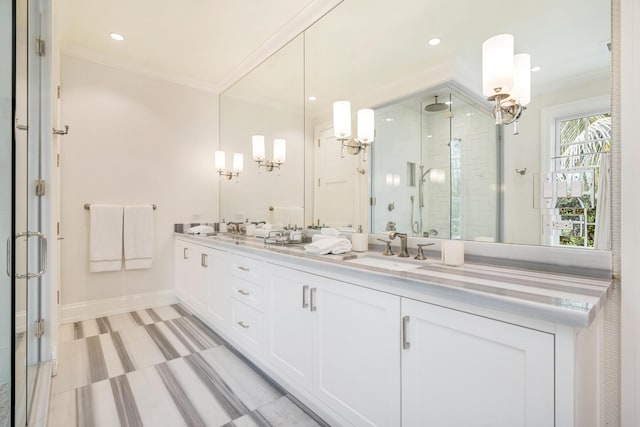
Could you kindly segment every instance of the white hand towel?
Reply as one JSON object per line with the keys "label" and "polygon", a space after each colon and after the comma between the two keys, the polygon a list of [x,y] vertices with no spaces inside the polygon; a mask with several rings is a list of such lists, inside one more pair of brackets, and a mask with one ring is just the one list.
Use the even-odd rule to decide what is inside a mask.
{"label": "white hand towel", "polygon": [[116,271],[121,269],[122,264],[123,212],[123,206],[119,205],[108,205],[92,204],[90,208],[90,231],[89,256],[90,272]]}
{"label": "white hand towel", "polygon": [[134,269],[142,269],[151,268],[152,264],[154,235],[153,212],[153,207],[150,205],[133,205],[124,207],[124,241],[125,269],[129,270]]}
{"label": "white hand towel", "polygon": [[334,254],[340,254],[345,253],[351,250],[352,246],[348,240],[343,238],[338,238],[328,237],[319,239],[312,243],[305,246],[305,251],[312,254],[317,254],[322,255],[331,253]]}

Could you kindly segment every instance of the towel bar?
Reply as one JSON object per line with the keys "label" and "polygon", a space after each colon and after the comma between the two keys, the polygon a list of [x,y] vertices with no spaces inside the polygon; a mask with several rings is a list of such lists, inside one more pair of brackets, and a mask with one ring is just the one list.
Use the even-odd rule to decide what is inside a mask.
{"label": "towel bar", "polygon": [[[91,204],[89,203],[85,203],[84,205],[84,209],[86,210],[90,210]],[[156,211],[157,207],[154,203],[152,206],[154,211],[155,209]]]}

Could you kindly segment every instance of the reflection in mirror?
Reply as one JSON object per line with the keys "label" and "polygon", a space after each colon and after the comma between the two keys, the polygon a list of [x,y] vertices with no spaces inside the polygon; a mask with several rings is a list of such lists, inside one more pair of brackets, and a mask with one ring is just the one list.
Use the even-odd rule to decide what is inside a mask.
{"label": "reflection in mirror", "polygon": [[376,203],[372,208],[373,230],[379,232],[395,230],[407,231],[414,236],[489,241],[499,241],[500,198],[497,193],[500,163],[496,128],[487,108],[448,87],[443,87],[376,110],[378,132],[375,149],[375,157],[372,172]]}
{"label": "reflection in mirror", "polygon": [[[227,168],[231,168],[231,156],[235,153],[242,153],[244,164],[241,173],[232,179],[220,178],[220,218],[229,221],[267,221],[274,224],[304,226],[304,167],[305,161],[304,130],[303,41],[302,34],[281,49],[223,93],[220,97],[220,150],[226,153]],[[270,167],[269,162],[277,163],[284,160],[283,164]]]}

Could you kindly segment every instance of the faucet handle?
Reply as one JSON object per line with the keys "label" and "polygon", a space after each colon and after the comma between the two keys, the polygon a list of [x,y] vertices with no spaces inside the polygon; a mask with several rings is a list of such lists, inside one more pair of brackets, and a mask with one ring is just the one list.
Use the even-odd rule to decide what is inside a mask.
{"label": "faucet handle", "polygon": [[421,243],[423,244],[418,243],[417,246],[418,250],[417,254],[414,258],[414,259],[419,260],[425,260],[427,259],[425,255],[424,256],[423,247],[426,246],[431,246],[436,244],[434,243]]}
{"label": "faucet handle", "polygon": [[380,241],[386,243],[386,248],[384,252],[383,251],[383,255],[387,256],[391,256],[394,255],[391,248],[391,240],[387,240],[379,238],[378,239],[376,239]]}

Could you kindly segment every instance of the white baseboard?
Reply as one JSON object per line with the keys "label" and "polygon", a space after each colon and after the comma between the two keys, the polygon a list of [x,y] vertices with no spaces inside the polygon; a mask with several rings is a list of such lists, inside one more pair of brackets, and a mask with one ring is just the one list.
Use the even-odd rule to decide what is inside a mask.
{"label": "white baseboard", "polygon": [[179,302],[173,289],[158,292],[130,295],[121,297],[97,300],[63,305],[61,309],[61,316],[60,323],[62,324],[91,319],[104,316],[118,314],[159,306],[173,304]]}

